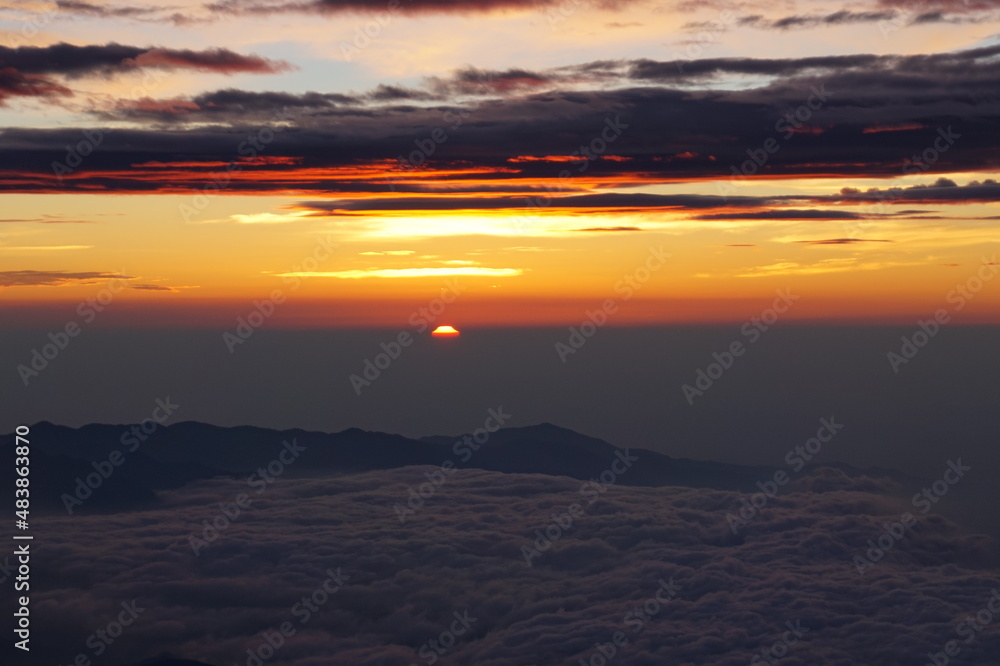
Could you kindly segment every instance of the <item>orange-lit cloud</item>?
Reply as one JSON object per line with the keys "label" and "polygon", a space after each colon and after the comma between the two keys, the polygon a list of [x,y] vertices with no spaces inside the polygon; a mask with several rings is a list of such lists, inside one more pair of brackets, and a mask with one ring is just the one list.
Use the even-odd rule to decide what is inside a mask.
{"label": "orange-lit cloud", "polygon": [[512,268],[452,267],[436,268],[377,269],[336,271],[304,271],[281,273],[279,277],[319,277],[349,279],[374,278],[413,278],[459,276],[507,277],[521,275],[524,270]]}
{"label": "orange-lit cloud", "polygon": [[0,272],[0,286],[7,287],[48,286],[59,286],[87,284],[116,279],[125,280],[132,280],[136,277],[112,273],[91,271],[86,272],[48,271],[26,270]]}

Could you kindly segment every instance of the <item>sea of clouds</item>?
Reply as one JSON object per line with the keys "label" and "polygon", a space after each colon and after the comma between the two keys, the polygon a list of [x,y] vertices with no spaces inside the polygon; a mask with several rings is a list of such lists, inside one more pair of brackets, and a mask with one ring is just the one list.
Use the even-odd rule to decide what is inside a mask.
{"label": "sea of clouds", "polygon": [[[1000,578],[988,559],[986,538],[968,534],[933,512],[923,516],[894,498],[882,480],[848,478],[827,468],[795,480],[735,533],[725,517],[740,510],[740,493],[673,487],[594,486],[566,477],[458,470],[401,526],[393,507],[432,467],[409,468],[320,478],[282,477],[258,494],[242,479],[213,479],[164,493],[158,509],[102,515],[49,516],[36,538],[32,598],[39,640],[32,652],[38,663],[69,664],[81,654],[99,664],[128,664],[167,653],[220,666],[270,664],[319,665],[474,664],[481,666],[548,664],[628,665],[781,663],[785,666],[871,664],[925,664],[956,640],[962,664],[992,664],[1000,650],[999,623],[979,622],[967,642],[960,624],[987,606]],[[882,537],[909,511],[917,521],[899,538]],[[880,537],[889,547],[859,571],[858,561]],[[125,603],[143,610],[125,627],[114,627]],[[241,492],[251,499],[234,515]],[[572,504],[579,505],[569,525],[565,519]]]}

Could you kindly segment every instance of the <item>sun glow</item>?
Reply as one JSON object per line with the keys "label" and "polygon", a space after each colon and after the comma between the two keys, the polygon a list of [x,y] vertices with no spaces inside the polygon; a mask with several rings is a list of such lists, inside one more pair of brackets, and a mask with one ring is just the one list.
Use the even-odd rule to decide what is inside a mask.
{"label": "sun glow", "polygon": [[432,332],[432,336],[437,337],[456,337],[460,335],[460,332],[451,325],[440,325]]}

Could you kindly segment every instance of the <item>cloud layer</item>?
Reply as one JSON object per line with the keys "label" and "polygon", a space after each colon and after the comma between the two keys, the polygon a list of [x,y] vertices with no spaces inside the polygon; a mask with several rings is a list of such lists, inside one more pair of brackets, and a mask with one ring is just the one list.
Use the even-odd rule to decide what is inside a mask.
{"label": "cloud layer", "polygon": [[[833,469],[819,470],[767,504],[750,524],[734,536],[725,516],[740,509],[740,495],[712,490],[610,486],[588,505],[578,480],[537,475],[511,475],[475,470],[457,471],[401,526],[392,505],[408,502],[407,488],[424,482],[437,468],[411,467],[389,471],[331,478],[294,478],[292,469],[258,494],[242,480],[208,480],[168,494],[164,509],[104,516],[47,518],[37,577],[45,586],[33,597],[46,640],[39,658],[65,661],[87,650],[86,638],[113,617],[121,602],[135,599],[146,612],[108,649],[107,658],[124,664],[166,651],[214,664],[246,663],[247,651],[264,644],[260,633],[289,620],[297,631],[279,651],[280,662],[302,666],[332,662],[359,664],[427,663],[418,652],[448,629],[456,612],[467,611],[477,621],[448,651],[443,663],[510,664],[576,664],[621,630],[629,640],[614,662],[633,666],[656,663],[743,664],[781,638],[789,621],[807,629],[782,661],[789,664],[917,663],[955,637],[955,623],[984,606],[998,580],[984,565],[982,542],[932,514],[924,517],[877,563],[860,575],[851,560],[907,509],[876,493],[873,481],[852,481]],[[585,505],[584,513],[528,566],[522,549],[575,501]],[[196,557],[188,541],[244,491],[253,502]],[[351,578],[303,624],[292,609],[338,568]],[[989,631],[961,649],[966,663],[985,663],[1000,646],[1000,637]],[[670,579],[679,587],[677,596],[636,627],[634,614]]]}
{"label": "cloud layer", "polygon": [[[881,177],[997,169],[1000,107],[994,92],[1000,47],[911,56],[857,54],[783,59],[721,58],[684,61],[601,61],[536,71],[460,69],[449,76],[428,79],[417,89],[385,83],[367,92],[259,92],[232,88],[168,99],[118,100],[92,111],[101,123],[155,123],[162,129],[115,128],[82,167],[56,181],[51,155],[79,138],[79,130],[8,129],[3,133],[8,149],[0,158],[6,191],[119,191],[198,192],[219,176],[228,162],[242,167],[227,175],[226,191],[309,191],[348,196],[344,209],[401,210],[406,203],[392,193],[441,193],[439,206],[492,207],[489,188],[507,184],[512,195],[547,188],[554,200],[577,191],[601,191],[684,180],[715,180],[724,188],[753,177]],[[67,95],[50,72],[72,75],[144,67],[184,67],[231,71],[277,72],[281,63],[220,51],[199,52],[60,45],[6,55],[7,95]],[[938,202],[952,201],[973,193],[967,187],[939,193]],[[430,198],[414,202],[414,210],[434,207]]]}
{"label": "cloud layer", "polygon": [[256,56],[245,56],[223,48],[200,50],[138,47],[114,43],[81,46],[65,43],[43,46],[0,46],[0,106],[11,97],[68,97],[73,95],[71,89],[53,77],[75,78],[85,76],[111,76],[151,69],[187,70],[225,74],[244,73],[273,73],[288,70],[290,65]]}

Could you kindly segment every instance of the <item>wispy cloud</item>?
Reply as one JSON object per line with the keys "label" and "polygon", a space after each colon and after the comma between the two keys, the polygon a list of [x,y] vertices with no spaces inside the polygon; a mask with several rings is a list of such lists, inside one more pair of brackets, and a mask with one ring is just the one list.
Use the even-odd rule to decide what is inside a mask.
{"label": "wispy cloud", "polygon": [[15,251],[32,252],[65,251],[90,249],[94,247],[89,245],[72,245],[50,246],[4,246],[0,245],[0,251]]}
{"label": "wispy cloud", "polygon": [[86,284],[115,279],[130,280],[136,278],[133,276],[123,275],[119,273],[101,272],[78,272],[22,270],[18,271],[0,271],[0,286],[10,287],[27,286],[63,286],[75,284]]}
{"label": "wispy cloud", "polygon": [[755,278],[777,276],[800,275],[814,275],[852,271],[874,271],[907,266],[914,266],[925,265],[921,262],[861,262],[854,258],[840,258],[827,260],[814,264],[803,264],[796,262],[781,262],[753,268],[748,271],[736,274],[732,277],[747,278]]}
{"label": "wispy cloud", "polygon": [[833,239],[811,240],[797,240],[792,242],[800,244],[811,245],[851,245],[861,243],[890,243],[894,242],[890,240],[876,239],[839,238]]}
{"label": "wispy cloud", "polygon": [[413,278],[447,276],[476,276],[505,277],[521,275],[524,271],[520,269],[508,268],[492,268],[456,266],[451,267],[392,269],[376,269],[333,271],[327,272],[303,271],[284,273],[279,274],[280,277],[319,277],[349,279],[374,278]]}

